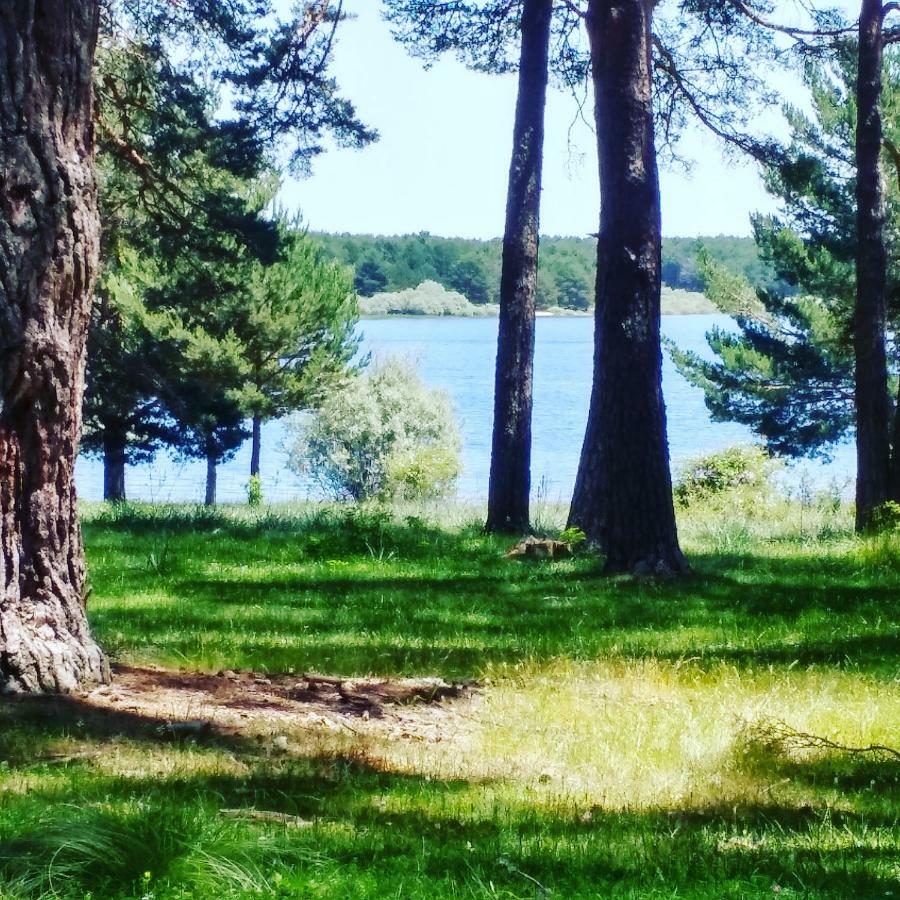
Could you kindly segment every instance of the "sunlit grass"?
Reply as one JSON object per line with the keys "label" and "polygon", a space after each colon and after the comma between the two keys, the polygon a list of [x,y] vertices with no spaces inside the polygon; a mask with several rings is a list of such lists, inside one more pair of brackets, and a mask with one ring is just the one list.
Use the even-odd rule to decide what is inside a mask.
{"label": "sunlit grass", "polygon": [[[900,897],[900,766],[888,756],[804,748],[782,750],[759,739],[760,727],[773,721],[847,745],[900,744],[900,535],[854,538],[848,509],[827,498],[798,502],[733,496],[726,504],[681,512],[681,531],[696,574],[675,583],[603,578],[593,557],[534,565],[505,559],[506,542],[481,535],[479,510],[340,511],[312,506],[271,510],[91,509],[86,516],[93,627],[117,659],[189,668],[477,678],[481,686],[475,698],[437,713],[438,729],[396,733],[286,727],[293,751],[285,757],[270,753],[265,728],[240,740],[178,743],[67,707],[0,707],[0,898],[49,897],[221,898],[232,897],[572,897]],[[302,830],[222,819],[222,807],[281,811],[312,823]],[[561,524],[561,510],[541,510],[546,528]]]}

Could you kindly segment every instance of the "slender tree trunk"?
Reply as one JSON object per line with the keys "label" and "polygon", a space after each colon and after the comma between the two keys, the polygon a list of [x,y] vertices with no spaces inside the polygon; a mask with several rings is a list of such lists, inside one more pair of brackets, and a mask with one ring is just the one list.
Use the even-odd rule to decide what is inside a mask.
{"label": "slender tree trunk", "polygon": [[127,438],[123,430],[107,426],[104,430],[103,440],[104,484],[104,501],[119,502],[126,500],[125,479],[125,473],[127,442]]}
{"label": "slender tree trunk", "polygon": [[550,31],[553,0],[525,0],[521,24],[522,39],[517,102],[509,178],[502,264],[498,342],[495,381],[494,419],[486,530],[494,532],[525,533],[529,528],[529,510],[534,346],[535,342],[535,303],[539,237],[539,215]]}
{"label": "slender tree trunk", "polygon": [[856,528],[861,531],[868,526],[873,511],[888,499],[890,460],[890,409],[886,352],[886,254],[884,240],[884,198],[879,164],[882,141],[882,127],[880,109],[882,56],[883,52],[881,0],[863,0],[859,24],[856,151],[857,177],[856,191],[857,209],[857,284],[854,329],[856,376],[855,387],[857,428]]}
{"label": "slender tree trunk", "polygon": [[86,334],[98,256],[99,230],[93,163],[92,100],[91,76],[98,23],[97,0],[6,0],[0,7],[0,391],[3,395],[0,421],[0,689],[9,692],[61,692],[109,677],[104,657],[90,635],[83,601],[85,573],[74,481],[84,375]]}
{"label": "slender tree trunk", "polygon": [[205,503],[208,507],[216,505],[217,480],[217,472],[218,454],[212,440],[208,440],[206,449],[207,471],[206,480]]}
{"label": "slender tree trunk", "polygon": [[889,485],[889,499],[900,504],[900,391],[898,391],[893,413],[893,425],[892,448],[890,462]]}
{"label": "slender tree trunk", "polygon": [[590,0],[586,21],[591,47],[601,194],[601,208],[596,295],[594,378],[587,428],[570,515],[570,525],[581,527],[606,556],[607,570],[663,574],[683,573],[687,567],[678,545],[668,452],[665,409],[661,389],[662,360],[660,339],[661,243],[659,187],[653,128],[651,62],[651,0]]}
{"label": "slender tree trunk", "polygon": [[252,420],[251,454],[250,473],[251,477],[260,475],[261,437],[261,429],[262,421],[259,416],[254,416]]}

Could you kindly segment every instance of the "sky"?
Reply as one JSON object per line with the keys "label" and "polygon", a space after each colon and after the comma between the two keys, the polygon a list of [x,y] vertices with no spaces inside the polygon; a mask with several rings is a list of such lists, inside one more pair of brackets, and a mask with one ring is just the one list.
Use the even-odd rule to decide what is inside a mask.
{"label": "sky", "polygon": [[[344,6],[357,17],[341,26],[332,70],[344,95],[355,103],[363,121],[380,131],[380,141],[362,150],[331,149],[314,162],[313,176],[286,181],[280,199],[289,209],[301,212],[308,227],[315,231],[394,234],[428,231],[435,235],[488,238],[502,233],[516,88],[515,76],[494,76],[470,72],[449,57],[428,70],[392,39],[374,0],[348,0]],[[679,151],[692,162],[691,171],[663,167],[661,177],[663,234],[667,236],[749,235],[751,212],[773,210],[754,163],[725,158],[717,141],[698,128],[687,134]],[[579,119],[575,99],[554,89],[548,96],[541,232],[550,235],[586,235],[597,230],[599,215],[596,154],[593,131]]]}

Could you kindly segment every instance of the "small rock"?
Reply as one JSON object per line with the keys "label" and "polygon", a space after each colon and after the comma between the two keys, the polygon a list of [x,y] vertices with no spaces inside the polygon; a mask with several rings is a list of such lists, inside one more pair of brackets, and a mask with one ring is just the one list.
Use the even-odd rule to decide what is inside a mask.
{"label": "small rock", "polygon": [[273,741],[273,749],[283,753],[288,751],[289,747],[289,742],[287,736],[283,735],[277,735]]}

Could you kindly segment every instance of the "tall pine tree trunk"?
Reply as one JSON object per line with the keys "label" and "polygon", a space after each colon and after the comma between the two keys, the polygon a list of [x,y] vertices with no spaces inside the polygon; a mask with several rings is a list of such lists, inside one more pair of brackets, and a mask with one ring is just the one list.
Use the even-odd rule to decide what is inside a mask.
{"label": "tall pine tree trunk", "polygon": [[205,498],[205,505],[212,506],[216,505],[217,482],[217,472],[218,454],[214,443],[211,439],[207,441],[206,454],[207,468]]}
{"label": "tall pine tree trunk", "polygon": [[121,502],[126,499],[125,480],[125,474],[127,443],[127,437],[124,430],[109,426],[105,426],[103,436],[104,492],[104,500],[110,502]]}
{"label": "tall pine tree trunk", "polygon": [[486,530],[494,532],[522,533],[528,531],[531,457],[531,433],[535,331],[535,305],[539,236],[539,216],[544,130],[544,115],[548,76],[548,62],[552,0],[525,0],[521,24],[522,38],[512,157],[510,165],[502,262],[498,343],[495,379],[494,419]]}
{"label": "tall pine tree trunk", "polygon": [[889,499],[900,504],[900,390],[898,394],[894,408],[893,422],[892,450],[890,463],[889,484]]}
{"label": "tall pine tree trunk", "polygon": [[0,7],[0,392],[0,556],[2,560],[0,607],[0,690],[57,693],[108,677],[104,657],[89,633],[83,596],[85,573],[74,481],[75,458],[80,434],[86,335],[99,249],[99,226],[93,164],[92,93],[91,77],[98,26],[98,0],[6,0]]}
{"label": "tall pine tree trunk", "polygon": [[881,0],[863,0],[859,23],[856,153],[857,175],[856,193],[857,207],[857,281],[854,332],[856,375],[855,390],[857,425],[856,527],[861,531],[869,524],[873,510],[888,499],[890,460],[890,409],[886,352],[886,253],[884,241],[884,200],[879,163],[882,143],[882,127],[880,109],[883,45]]}
{"label": "tall pine tree trunk", "polygon": [[260,475],[261,444],[261,429],[262,421],[259,416],[254,416],[252,419],[251,452],[250,475],[252,477]]}
{"label": "tall pine tree trunk", "polygon": [[663,574],[683,573],[687,567],[678,545],[668,452],[665,411],[661,387],[662,361],[660,338],[661,242],[659,186],[653,127],[651,61],[651,0],[590,0],[586,21],[591,47],[601,195],[601,207],[596,296],[594,375],[588,422],[570,514],[570,524],[581,528],[606,556],[607,570]]}

